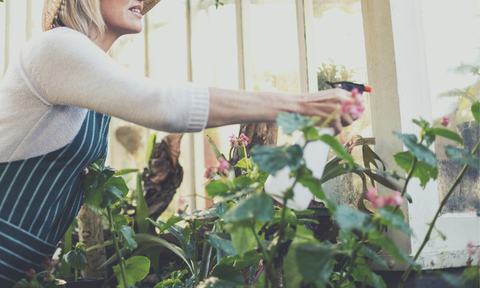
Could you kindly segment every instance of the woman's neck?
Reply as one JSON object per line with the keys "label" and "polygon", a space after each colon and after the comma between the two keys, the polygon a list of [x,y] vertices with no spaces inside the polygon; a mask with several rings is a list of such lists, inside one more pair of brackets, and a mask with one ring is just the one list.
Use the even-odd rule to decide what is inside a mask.
{"label": "woman's neck", "polygon": [[92,36],[90,38],[94,43],[104,51],[107,52],[113,44],[119,37],[114,34],[110,33],[106,31],[100,37],[97,32],[95,33],[91,33]]}

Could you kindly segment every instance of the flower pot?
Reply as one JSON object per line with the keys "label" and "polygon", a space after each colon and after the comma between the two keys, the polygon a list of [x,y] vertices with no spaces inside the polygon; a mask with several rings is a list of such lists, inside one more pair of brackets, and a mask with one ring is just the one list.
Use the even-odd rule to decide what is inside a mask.
{"label": "flower pot", "polygon": [[92,278],[90,279],[79,279],[79,280],[75,282],[74,279],[67,279],[64,281],[68,282],[65,285],[66,288],[86,288],[84,287],[93,288],[101,288],[106,280],[103,278]]}

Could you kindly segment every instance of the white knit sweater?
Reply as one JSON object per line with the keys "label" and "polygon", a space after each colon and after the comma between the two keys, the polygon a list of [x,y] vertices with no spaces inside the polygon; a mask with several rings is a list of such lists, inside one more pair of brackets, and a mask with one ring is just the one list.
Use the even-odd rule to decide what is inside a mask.
{"label": "white knit sweater", "polygon": [[57,150],[72,141],[81,127],[88,109],[119,118],[153,129],[170,132],[196,132],[205,128],[208,116],[210,99],[208,87],[193,86],[189,84],[181,87],[163,86],[148,78],[136,75],[112,59],[84,35],[74,30],[62,27],[45,32],[28,42],[20,52],[19,58],[11,64],[4,78],[0,84],[0,162],[14,161],[42,155]]}

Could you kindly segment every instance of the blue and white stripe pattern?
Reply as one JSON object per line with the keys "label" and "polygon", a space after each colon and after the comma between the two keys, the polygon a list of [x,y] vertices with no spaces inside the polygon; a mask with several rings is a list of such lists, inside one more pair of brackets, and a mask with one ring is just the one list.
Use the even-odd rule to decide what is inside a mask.
{"label": "blue and white stripe pattern", "polygon": [[25,276],[25,272],[31,268],[38,270],[45,257],[52,255],[58,242],[62,237],[75,218],[83,203],[84,190],[81,181],[81,170],[98,159],[106,157],[110,117],[93,111],[89,111],[78,134],[70,144],[58,150],[36,157],[12,162],[0,163],[0,288],[12,287],[14,283]]}

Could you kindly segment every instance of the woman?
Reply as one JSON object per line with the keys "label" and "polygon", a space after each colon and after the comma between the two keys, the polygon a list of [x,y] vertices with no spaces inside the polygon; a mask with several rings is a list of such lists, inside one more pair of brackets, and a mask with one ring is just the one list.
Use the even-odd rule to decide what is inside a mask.
{"label": "woman", "polygon": [[[341,106],[344,100],[351,99],[351,93],[337,89],[302,95],[294,95],[283,93],[234,91],[197,85],[173,86],[161,86],[147,78],[129,73],[128,69],[115,62],[105,53],[121,35],[142,32],[142,16],[160,0],[45,0],[43,27],[46,32],[26,44],[11,65],[0,86],[0,197],[0,287],[8,287],[24,276],[24,272],[30,268],[38,269],[45,256],[53,253],[55,246],[76,216],[82,204],[83,190],[79,179],[82,169],[98,159],[106,156],[108,124],[111,115],[153,129],[171,132],[196,132],[208,127],[251,122],[273,122],[278,113],[284,111],[325,118]],[[338,132],[352,121],[348,114],[341,114],[330,125]]]}

